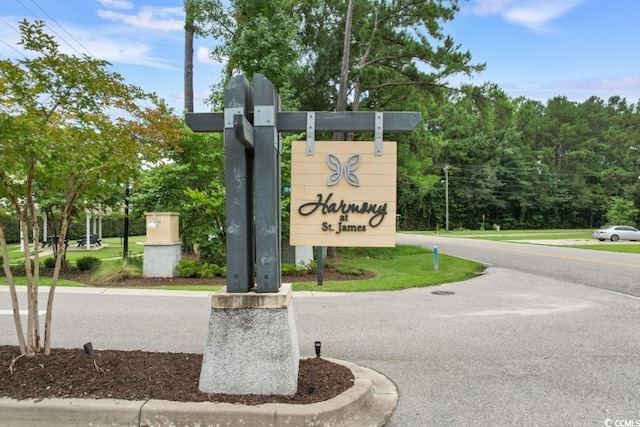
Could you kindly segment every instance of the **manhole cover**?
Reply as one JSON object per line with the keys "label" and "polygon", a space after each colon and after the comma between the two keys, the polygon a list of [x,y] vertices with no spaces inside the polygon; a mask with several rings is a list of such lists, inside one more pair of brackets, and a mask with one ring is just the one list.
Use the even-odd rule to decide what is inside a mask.
{"label": "manhole cover", "polygon": [[437,295],[454,295],[455,293],[456,292],[448,291],[433,291],[432,294]]}

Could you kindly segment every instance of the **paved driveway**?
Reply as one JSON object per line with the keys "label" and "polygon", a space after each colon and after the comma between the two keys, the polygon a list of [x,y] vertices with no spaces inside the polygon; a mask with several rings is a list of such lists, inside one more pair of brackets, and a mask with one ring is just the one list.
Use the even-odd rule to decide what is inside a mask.
{"label": "paved driveway", "polygon": [[[328,355],[371,367],[389,376],[400,388],[400,403],[388,426],[515,426],[604,425],[604,419],[640,419],[640,300],[606,291],[498,268],[491,268],[483,276],[470,281],[431,288],[320,299],[295,301],[301,344],[321,339]],[[454,292],[453,295],[434,296],[433,290]]]}

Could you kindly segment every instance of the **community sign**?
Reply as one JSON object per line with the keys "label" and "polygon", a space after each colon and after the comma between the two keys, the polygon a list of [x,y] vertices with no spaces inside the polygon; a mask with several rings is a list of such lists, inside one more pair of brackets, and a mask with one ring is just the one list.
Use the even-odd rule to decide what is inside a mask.
{"label": "community sign", "polygon": [[291,182],[290,244],[294,246],[394,246],[396,227],[396,171],[397,161],[396,142],[383,141],[382,155],[375,155],[375,142],[349,141],[316,141],[311,155],[304,140],[292,143]]}

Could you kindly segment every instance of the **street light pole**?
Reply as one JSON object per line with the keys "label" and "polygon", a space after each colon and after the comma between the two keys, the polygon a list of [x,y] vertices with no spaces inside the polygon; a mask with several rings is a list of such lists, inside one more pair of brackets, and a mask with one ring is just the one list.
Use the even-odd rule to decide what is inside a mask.
{"label": "street light pole", "polygon": [[449,230],[449,185],[448,172],[451,167],[448,163],[444,165],[443,169],[445,173],[445,223],[446,221],[445,229],[447,233]]}
{"label": "street light pole", "polygon": [[129,184],[127,181],[125,192],[125,211],[123,239],[123,260],[127,261],[129,249],[129,201],[130,191]]}

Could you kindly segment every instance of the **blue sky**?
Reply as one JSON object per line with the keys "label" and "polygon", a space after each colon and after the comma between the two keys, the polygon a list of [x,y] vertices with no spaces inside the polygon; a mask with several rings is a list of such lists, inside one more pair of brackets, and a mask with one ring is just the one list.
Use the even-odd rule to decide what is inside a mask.
{"label": "blue sky", "polygon": [[[625,97],[631,103],[637,103],[640,98],[640,49],[637,45],[640,40],[640,0],[473,0],[461,3],[462,11],[453,22],[447,24],[446,30],[463,49],[470,51],[475,62],[487,63],[487,70],[472,80],[476,84],[491,82],[498,84],[512,97],[522,96],[543,101],[560,94],[576,101],[582,101],[594,95],[604,99],[614,95]],[[123,75],[128,82],[138,85],[163,97],[179,114],[183,105],[183,13],[181,0],[2,0],[0,7],[0,57],[17,58],[17,22],[23,18],[44,20],[57,35],[62,48],[68,53],[84,52],[111,62],[113,70]],[[220,79],[221,66],[208,58],[208,50],[215,40],[199,39],[195,44],[194,88],[196,97],[196,111],[209,111],[202,101],[209,94],[209,86]]]}

